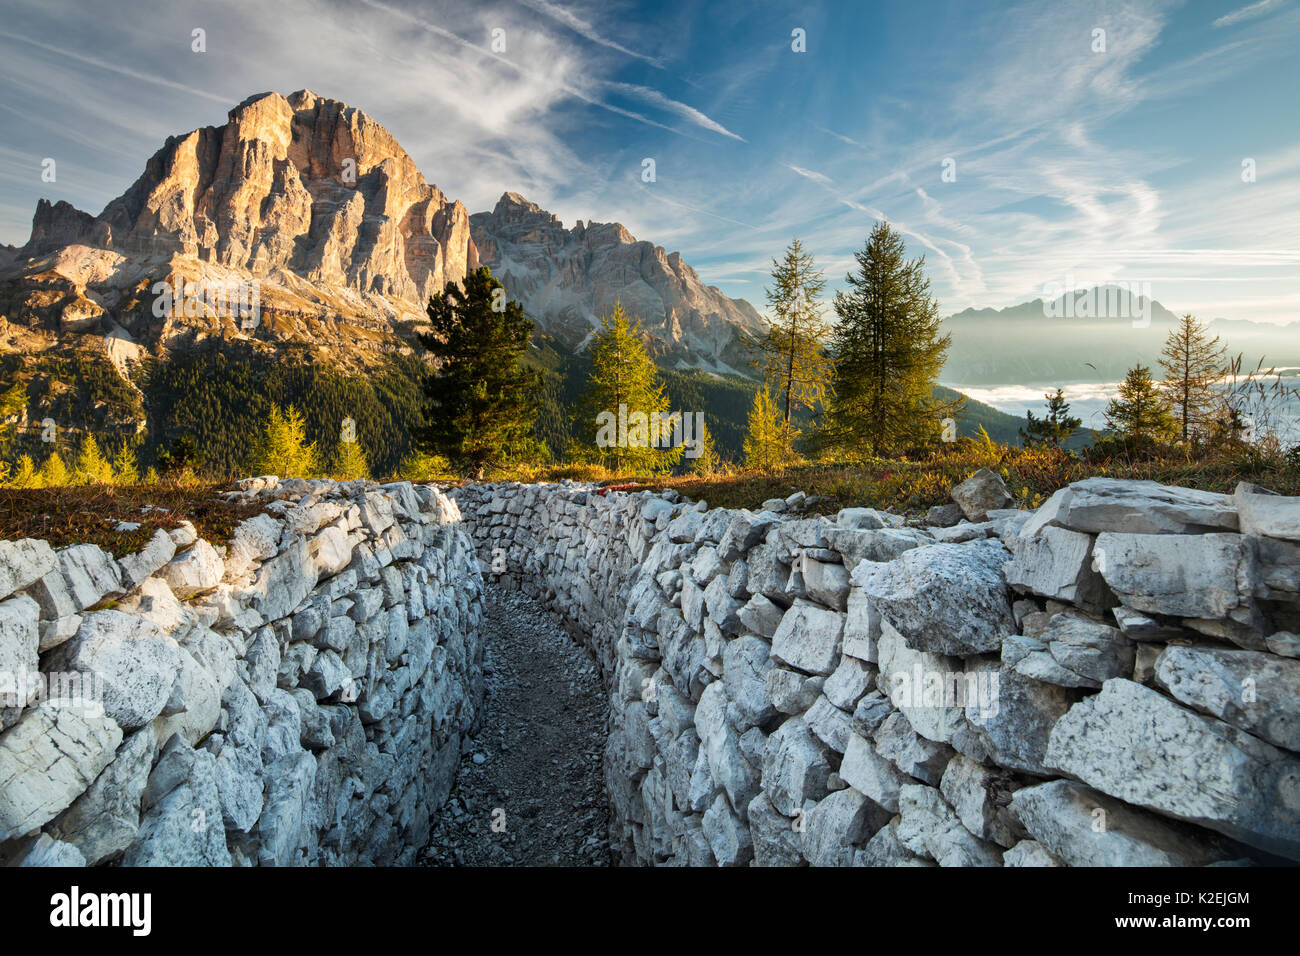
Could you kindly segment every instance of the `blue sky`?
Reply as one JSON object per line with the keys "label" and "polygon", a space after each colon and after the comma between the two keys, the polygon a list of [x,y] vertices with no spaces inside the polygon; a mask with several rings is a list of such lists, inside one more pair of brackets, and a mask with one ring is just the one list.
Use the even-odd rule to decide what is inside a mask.
{"label": "blue sky", "polygon": [[[168,135],[224,121],[227,109],[254,92],[308,88],[363,109],[392,130],[430,180],[474,211],[489,208],[503,190],[519,191],[565,220],[621,221],[636,235],[681,252],[706,281],[761,307],[769,260],[798,234],[837,287],[877,216],[904,230],[910,254],[924,254],[942,311],[1015,304],[1040,294],[1046,282],[1150,281],[1153,296],[1178,313],[1267,321],[1300,320],[1300,0],[1175,3],[627,3],[584,0],[257,2],[7,0],[0,51],[0,242],[25,243],[37,198],[65,199],[93,214],[126,189]],[[45,156],[58,161],[56,184],[39,178]],[[191,30],[206,29],[206,53],[191,51]],[[656,160],[656,182],[642,182],[642,159]],[[1242,182],[1244,159],[1255,160],[1256,182]],[[806,53],[791,50],[795,28],[806,34]],[[504,29],[505,51],[491,50],[492,30]],[[955,182],[942,181],[945,159],[954,160]],[[1105,50],[1093,50],[1097,29],[1105,30]]]}

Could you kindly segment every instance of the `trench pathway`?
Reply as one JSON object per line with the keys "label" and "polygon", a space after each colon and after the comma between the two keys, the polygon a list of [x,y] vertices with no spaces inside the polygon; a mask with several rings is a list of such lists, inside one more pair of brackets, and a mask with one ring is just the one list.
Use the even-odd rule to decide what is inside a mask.
{"label": "trench pathway", "polygon": [[489,586],[484,595],[485,693],[483,724],[477,736],[467,741],[452,795],[437,817],[422,863],[429,866],[609,866],[608,810],[603,777],[603,754],[607,729],[608,700],[595,662],[538,603],[520,593]]}

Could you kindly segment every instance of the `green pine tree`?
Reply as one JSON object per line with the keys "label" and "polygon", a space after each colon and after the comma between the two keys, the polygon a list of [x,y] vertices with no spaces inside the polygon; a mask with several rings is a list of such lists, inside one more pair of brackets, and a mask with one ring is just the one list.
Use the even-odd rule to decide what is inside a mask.
{"label": "green pine tree", "polygon": [[535,442],[530,441],[540,401],[542,377],[538,371],[521,364],[533,326],[517,301],[507,299],[504,287],[485,266],[466,276],[463,284],[450,283],[430,300],[428,309],[431,331],[419,338],[436,360],[436,367],[424,381],[425,425],[411,429],[420,451],[444,456],[479,480],[487,467],[505,464],[536,452]]}
{"label": "green pine tree", "polygon": [[800,409],[812,410],[823,401],[833,368],[826,346],[828,332],[823,322],[820,298],[825,285],[824,275],[816,266],[812,255],[805,251],[797,237],[788,246],[782,260],[772,259],[772,286],[764,291],[773,316],[767,334],[754,343],[761,356],[755,364],[763,369],[765,383],[774,391],[781,415],[782,447],[787,457],[793,458],[793,443],[800,431],[792,425],[792,416]]}
{"label": "green pine tree", "polygon": [[1109,431],[1117,438],[1139,445],[1164,444],[1177,438],[1179,425],[1172,414],[1167,400],[1152,377],[1148,366],[1137,365],[1128,371],[1125,381],[1120,384],[1117,397],[1110,401],[1104,413]]}
{"label": "green pine tree", "polygon": [[597,454],[606,467],[619,474],[655,474],[669,469],[681,459],[684,449],[679,443],[682,435],[670,432],[663,418],[670,404],[656,366],[641,341],[639,324],[630,320],[619,301],[610,315],[603,317],[589,347],[592,366],[586,390],[579,403],[578,433],[598,449]]}
{"label": "green pine tree", "polygon": [[747,433],[743,445],[744,463],[746,468],[758,470],[769,474],[784,464],[780,410],[765,387],[758,387],[748,416]]}
{"label": "green pine tree", "polygon": [[929,294],[929,282],[924,273],[924,258],[905,261],[903,237],[883,221],[875,225],[863,250],[855,254],[859,269],[847,276],[848,290],[837,293],[834,306],[838,317],[831,342],[834,356],[833,394],[819,441],[824,448],[849,454],[873,456],[938,439],[943,418],[955,415],[961,403],[935,400],[932,391],[944,363],[951,336],[941,335],[938,304]]}
{"label": "green pine tree", "polygon": [[1069,415],[1070,405],[1064,398],[1062,389],[1058,387],[1054,394],[1050,393],[1044,395],[1047,402],[1047,414],[1041,418],[1035,416],[1031,409],[1026,412],[1026,426],[1018,431],[1025,446],[1046,445],[1057,448],[1082,425],[1081,419]]}
{"label": "green pine tree", "polygon": [[263,432],[254,446],[250,464],[253,474],[273,474],[283,478],[306,478],[315,476],[318,470],[318,457],[315,444],[307,441],[304,419],[290,404],[285,410],[272,406]]}

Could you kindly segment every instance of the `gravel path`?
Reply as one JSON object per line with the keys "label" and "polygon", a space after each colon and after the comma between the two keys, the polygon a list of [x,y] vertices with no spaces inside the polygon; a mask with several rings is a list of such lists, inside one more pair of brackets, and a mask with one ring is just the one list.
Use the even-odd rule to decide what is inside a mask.
{"label": "gravel path", "polygon": [[595,663],[538,603],[517,592],[489,587],[485,603],[485,713],[480,734],[468,742],[452,795],[438,817],[423,863],[432,866],[609,866],[607,799],[604,792],[602,760],[608,722],[608,701]]}

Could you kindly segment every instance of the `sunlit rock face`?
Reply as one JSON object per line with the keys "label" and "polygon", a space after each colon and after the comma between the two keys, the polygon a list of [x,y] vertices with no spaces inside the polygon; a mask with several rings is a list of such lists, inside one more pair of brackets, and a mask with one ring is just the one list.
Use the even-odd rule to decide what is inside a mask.
{"label": "sunlit rock face", "polygon": [[705,285],[680,254],[635,238],[621,223],[578,222],[567,230],[557,217],[516,193],[506,192],[491,213],[477,213],[471,217],[472,236],[479,255],[546,332],[573,349],[584,345],[600,317],[609,314],[619,300],[630,317],[638,319],[655,353],[678,366],[748,373],[742,342],[742,333],[759,331],[763,319],[747,301],[728,298],[715,287]]}

